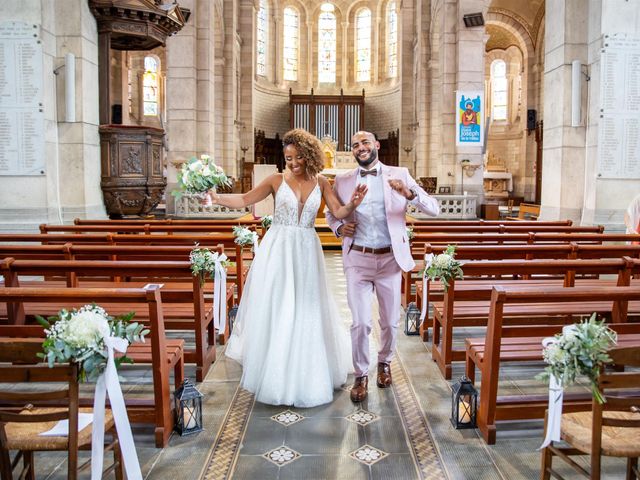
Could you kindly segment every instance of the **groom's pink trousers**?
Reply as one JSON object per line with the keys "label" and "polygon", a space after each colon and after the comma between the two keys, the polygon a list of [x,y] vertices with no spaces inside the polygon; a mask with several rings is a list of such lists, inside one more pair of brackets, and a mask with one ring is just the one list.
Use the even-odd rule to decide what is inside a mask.
{"label": "groom's pink trousers", "polygon": [[351,329],[353,363],[356,377],[368,375],[370,361],[369,354],[369,336],[372,326],[372,296],[375,291],[378,300],[380,316],[380,346],[377,361],[381,362],[390,363],[395,349],[397,326],[401,301],[400,297],[402,272],[392,253],[380,254],[364,253],[352,250],[348,253],[351,265],[345,269],[347,281],[347,297],[353,318]]}

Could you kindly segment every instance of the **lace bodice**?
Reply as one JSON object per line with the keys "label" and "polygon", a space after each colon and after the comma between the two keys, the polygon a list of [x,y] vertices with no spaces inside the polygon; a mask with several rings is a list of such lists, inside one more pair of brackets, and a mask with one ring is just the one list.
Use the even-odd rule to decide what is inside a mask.
{"label": "lace bodice", "polygon": [[298,226],[308,228],[314,228],[316,215],[321,202],[321,190],[318,184],[314,188],[304,204],[299,206],[298,200],[294,192],[284,179],[276,193],[275,202],[275,208],[273,225]]}

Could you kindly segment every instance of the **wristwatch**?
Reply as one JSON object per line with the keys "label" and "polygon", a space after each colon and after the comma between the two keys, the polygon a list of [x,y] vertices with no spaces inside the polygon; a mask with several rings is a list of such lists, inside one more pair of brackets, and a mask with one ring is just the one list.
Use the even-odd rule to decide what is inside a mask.
{"label": "wristwatch", "polygon": [[418,196],[416,192],[413,188],[412,188],[408,190],[410,190],[412,194],[411,198],[407,198],[408,201],[412,201],[413,200]]}

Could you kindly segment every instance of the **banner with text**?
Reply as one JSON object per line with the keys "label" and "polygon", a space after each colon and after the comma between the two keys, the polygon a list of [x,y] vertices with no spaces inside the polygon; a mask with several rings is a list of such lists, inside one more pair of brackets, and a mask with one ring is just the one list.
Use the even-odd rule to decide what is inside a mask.
{"label": "banner with text", "polygon": [[457,91],[456,94],[456,146],[477,146],[482,147],[484,143],[484,103],[483,92],[479,91]]}

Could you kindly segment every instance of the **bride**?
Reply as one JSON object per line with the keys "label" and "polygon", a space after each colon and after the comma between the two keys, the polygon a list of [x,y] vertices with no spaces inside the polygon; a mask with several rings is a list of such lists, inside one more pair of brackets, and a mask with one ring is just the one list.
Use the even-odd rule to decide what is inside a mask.
{"label": "bride", "polygon": [[288,171],[271,175],[246,194],[213,195],[213,203],[233,208],[246,207],[271,195],[275,196],[275,211],[272,224],[255,254],[240,303],[234,327],[225,354],[243,364],[242,387],[255,394],[257,400],[267,404],[311,407],[332,401],[334,389],[344,384],[351,364],[351,349],[347,330],[343,327],[327,284],[322,247],[313,225],[322,199],[336,218],[345,218],[360,204],[367,191],[364,185],[356,187],[348,204],[342,207],[327,179],[319,174],[323,167],[323,154],[320,140],[304,130],[295,128],[283,136],[285,162]]}

